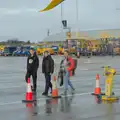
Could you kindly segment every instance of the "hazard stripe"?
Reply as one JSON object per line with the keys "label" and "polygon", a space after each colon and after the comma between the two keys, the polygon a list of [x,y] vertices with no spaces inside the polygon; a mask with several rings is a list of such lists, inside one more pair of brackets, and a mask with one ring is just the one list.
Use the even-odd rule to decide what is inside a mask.
{"label": "hazard stripe", "polygon": [[27,92],[32,92],[30,83],[28,83],[27,88]]}
{"label": "hazard stripe", "polygon": [[96,80],[96,88],[100,87],[99,80]]}

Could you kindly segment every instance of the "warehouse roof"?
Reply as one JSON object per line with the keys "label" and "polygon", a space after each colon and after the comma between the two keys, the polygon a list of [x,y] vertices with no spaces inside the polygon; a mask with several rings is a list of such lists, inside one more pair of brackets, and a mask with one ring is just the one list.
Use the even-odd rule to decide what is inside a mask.
{"label": "warehouse roof", "polygon": [[[81,31],[78,33],[80,37],[78,38],[85,38],[98,39],[102,37],[106,37],[104,36],[109,37],[113,37],[117,38],[120,37],[120,29],[110,29],[108,30],[93,30],[85,31]],[[66,33],[64,32],[60,32],[62,33],[56,33],[58,34],[51,35],[43,39],[45,40],[42,40],[48,42],[53,41],[65,41],[66,39]],[[71,39],[76,39],[76,32],[72,32],[71,35]]]}

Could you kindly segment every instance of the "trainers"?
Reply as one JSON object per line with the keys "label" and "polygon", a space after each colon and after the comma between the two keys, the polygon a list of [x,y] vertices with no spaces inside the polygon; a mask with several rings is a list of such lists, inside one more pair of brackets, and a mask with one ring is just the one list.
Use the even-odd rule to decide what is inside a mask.
{"label": "trainers", "polygon": [[75,93],[75,89],[72,89],[71,93],[72,92],[73,95]]}
{"label": "trainers", "polygon": [[32,88],[32,91],[35,92],[36,92],[36,89]]}
{"label": "trainers", "polygon": [[44,92],[41,94],[47,96],[48,94]]}

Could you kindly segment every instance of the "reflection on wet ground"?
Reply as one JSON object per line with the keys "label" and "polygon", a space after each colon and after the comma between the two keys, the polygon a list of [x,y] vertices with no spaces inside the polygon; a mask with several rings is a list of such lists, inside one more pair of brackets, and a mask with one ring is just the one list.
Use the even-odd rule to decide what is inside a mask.
{"label": "reflection on wet ground", "polygon": [[[26,65],[25,64],[26,58],[16,58],[18,57],[9,58],[5,57],[7,58],[1,58],[0,61],[0,66],[1,64],[0,70],[1,74],[0,75],[0,116],[1,120],[13,120],[17,118],[17,120],[72,120],[119,120],[120,118],[120,101],[112,103],[101,102],[97,97],[91,95],[91,94],[94,90],[95,84],[95,77],[96,73],[100,73],[100,81],[101,85],[100,86],[103,91],[104,89],[104,78],[102,72],[101,66],[106,65],[111,65],[115,68],[117,65],[117,70],[120,71],[119,58],[115,57],[112,61],[110,57],[105,57],[104,60],[100,57],[96,57],[89,59],[94,63],[95,61],[95,64],[87,64],[83,62],[87,61],[87,58],[81,58],[80,60],[80,64],[76,70],[76,74],[71,80],[76,89],[76,91],[74,95],[70,94],[70,92],[68,96],[64,96],[60,99],[54,99],[45,97],[41,95],[44,89],[44,77],[42,73],[41,72],[41,57],[40,60],[40,67],[38,73],[38,87],[37,94],[33,94],[33,99],[37,101],[30,103],[22,103],[22,100],[26,98],[25,97],[26,87],[24,79],[25,73],[25,69]],[[119,76],[115,76],[114,85],[114,87],[113,92],[114,90],[116,96],[120,96],[120,83]],[[57,67],[60,61],[60,57],[54,57],[55,61],[57,65]],[[63,88],[58,85],[59,89],[59,93],[63,93]],[[94,69],[94,71],[91,70]]]}

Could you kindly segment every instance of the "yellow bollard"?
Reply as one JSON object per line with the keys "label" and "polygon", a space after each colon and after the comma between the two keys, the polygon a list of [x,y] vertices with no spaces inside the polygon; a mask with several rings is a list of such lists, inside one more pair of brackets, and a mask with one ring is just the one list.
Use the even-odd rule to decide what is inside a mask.
{"label": "yellow bollard", "polygon": [[107,66],[104,70],[104,75],[106,76],[105,85],[105,94],[106,95],[102,96],[102,100],[109,101],[114,101],[119,99],[119,98],[114,96],[112,93],[113,84],[113,80],[114,76],[116,73],[115,69],[111,68],[107,68]]}
{"label": "yellow bollard", "polygon": [[105,74],[108,70],[110,67],[111,66],[104,66],[103,69],[104,67],[104,71],[103,75],[106,76],[106,74]]}

